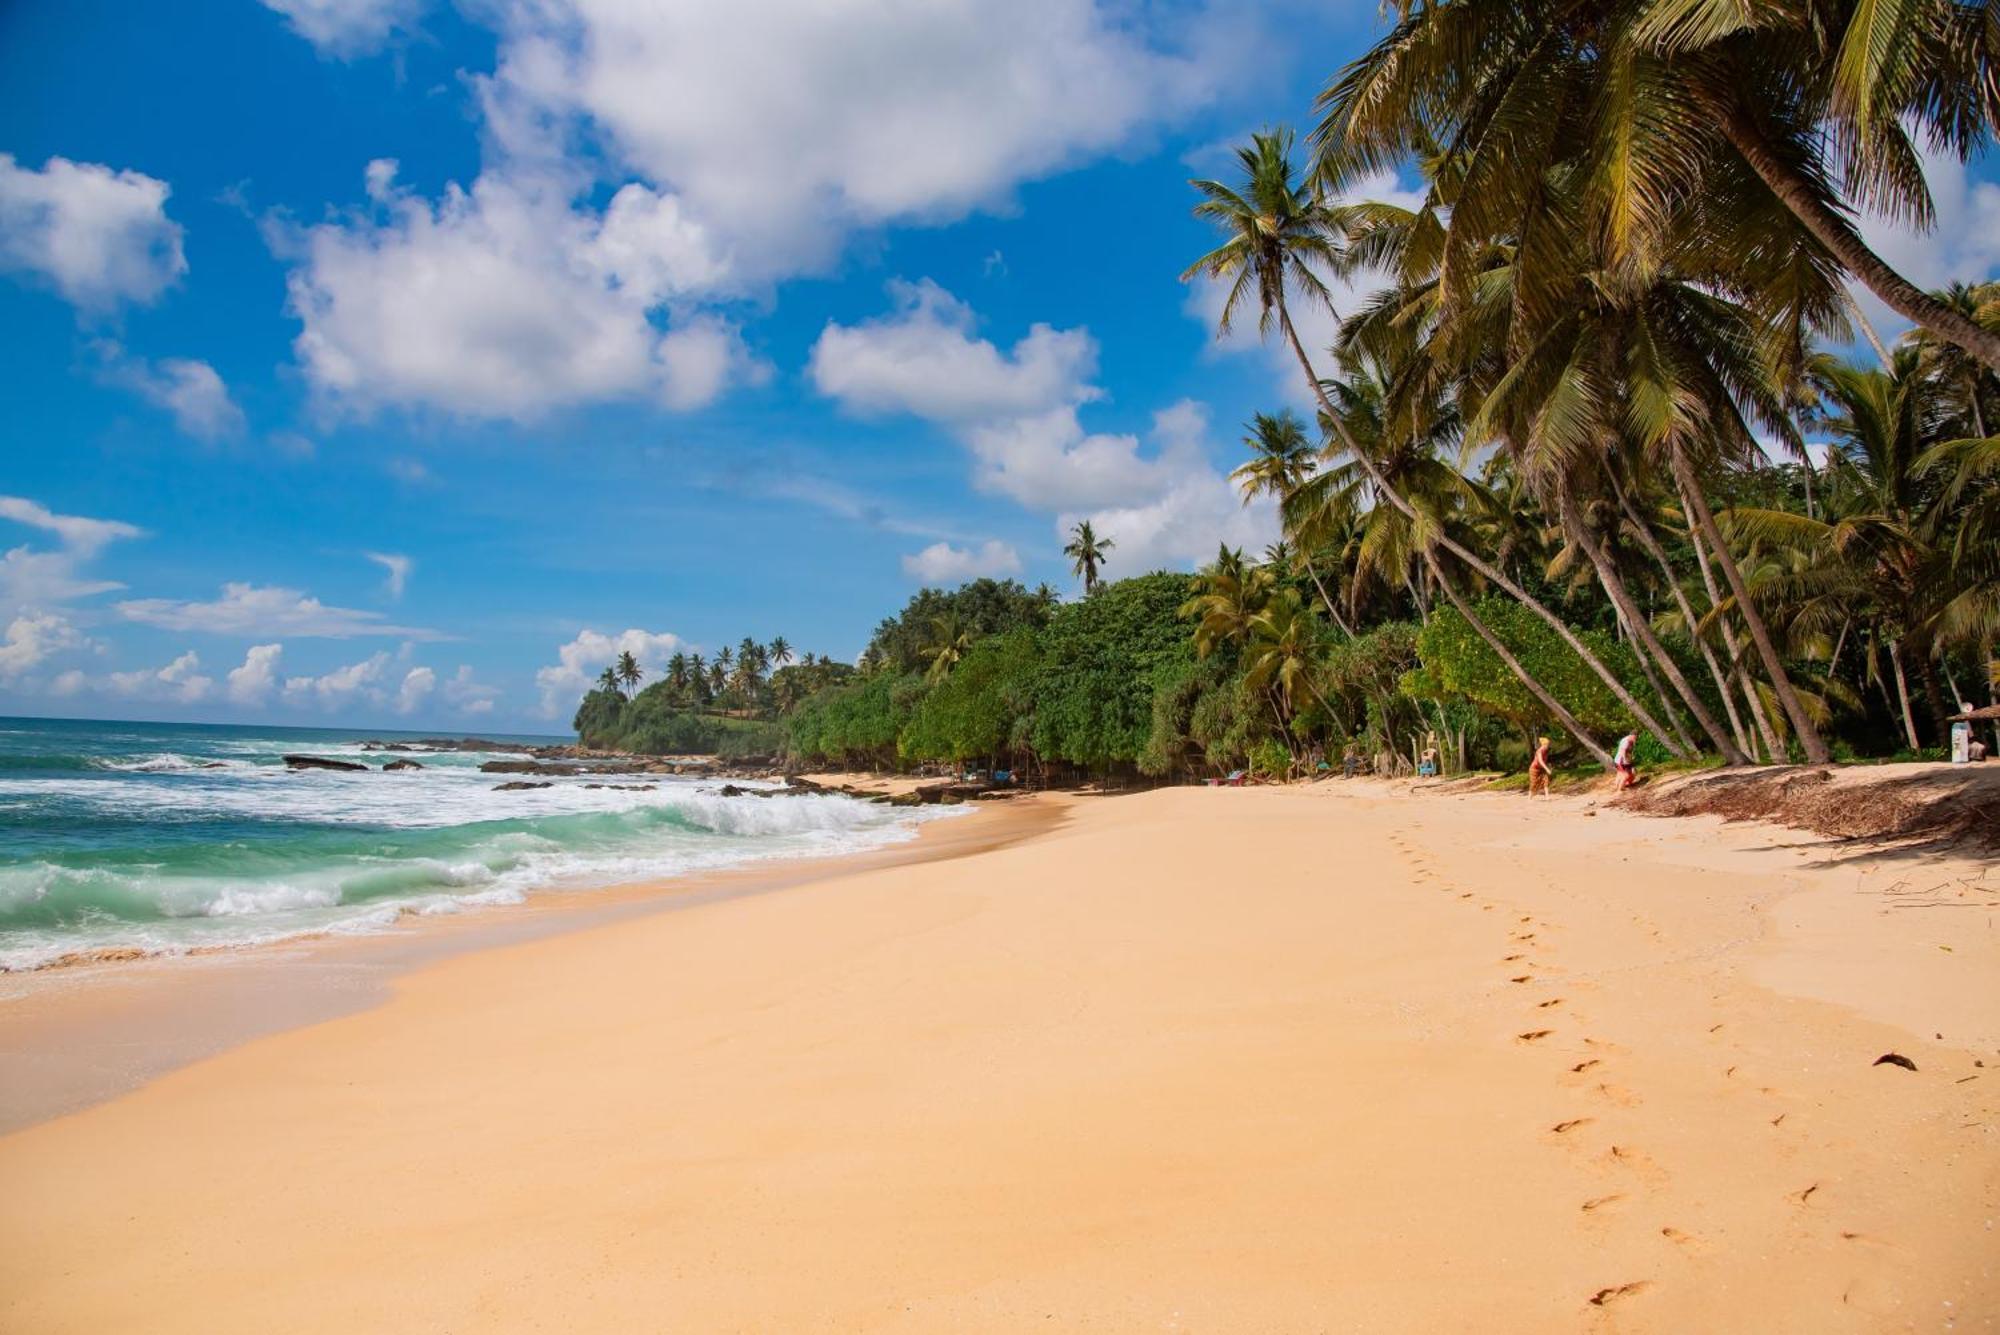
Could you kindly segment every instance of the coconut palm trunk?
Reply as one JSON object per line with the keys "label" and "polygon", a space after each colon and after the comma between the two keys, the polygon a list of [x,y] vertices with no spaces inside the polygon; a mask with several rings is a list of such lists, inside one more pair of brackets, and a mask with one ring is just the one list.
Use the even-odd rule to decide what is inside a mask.
{"label": "coconut palm trunk", "polygon": [[1561,490],[1558,498],[1560,515],[1595,567],[1601,583],[1632,630],[1639,645],[1642,667],[1649,653],[1692,715],[1729,766],[1748,764],[1748,758],[1727,735],[1656,636],[1649,621],[1633,599],[1618,570],[1581,515],[1566,490]]}
{"label": "coconut palm trunk", "polygon": [[1315,563],[1309,552],[1301,551],[1302,556],[1311,580],[1321,599],[1338,628],[1351,639],[1355,636],[1353,629],[1344,618],[1322,582]]}
{"label": "coconut palm trunk", "polygon": [[1462,617],[1560,724],[1588,750],[1607,771],[1614,768],[1612,755],[1583,726],[1568,709],[1532,675],[1506,645],[1476,613],[1445,576],[1434,557],[1427,549],[1424,558],[1435,580]]}
{"label": "coconut palm trunk", "polygon": [[1688,635],[1703,659],[1723,705],[1733,741],[1748,760],[1751,744],[1735,703],[1734,693],[1711,647],[1697,632],[1698,620],[1664,549],[1615,476],[1610,476],[1610,482],[1614,495],[1640,543],[1661,571],[1665,584],[1681,616]]}
{"label": "coconut palm trunk", "polygon": [[1913,752],[1921,751],[1921,746],[1914,718],[1905,670],[1903,663],[1899,639],[1889,639],[1888,650],[1892,666],[1901,718],[1904,725],[1909,746]]}
{"label": "coconut palm trunk", "polygon": [[1853,226],[1825,203],[1810,181],[1773,149],[1744,108],[1732,100],[1714,108],[1723,136],[1786,208],[1869,290],[1900,314],[1943,340],[1959,347],[1994,370],[2000,372],[2000,335],[1985,329],[1905,279],[1867,246]]}
{"label": "coconut palm trunk", "polygon": [[[1453,539],[1440,528],[1436,538],[1439,545],[1540,617],[1594,672],[1639,724],[1656,736],[1666,738],[1668,731],[1557,615],[1473,551]],[[1281,290],[1275,295],[1275,307],[1285,336],[1317,400],[1345,446],[1368,475],[1379,495],[1412,522],[1420,519],[1413,505],[1390,485],[1368,454],[1358,445],[1325,392],[1289,316]]]}
{"label": "coconut palm trunk", "polygon": [[[1766,757],[1773,763],[1782,763],[1785,749],[1763,707],[1761,699],[1748,680],[1743,668],[1743,648],[1727,616],[1717,617],[1731,665],[1732,674],[1741,690],[1765,748]],[[1700,573],[1712,608],[1720,608],[1721,600],[1702,535],[1686,498],[1681,496],[1681,507]]]}
{"label": "coconut palm trunk", "polygon": [[1710,544],[1735,597],[1739,612],[1765,666],[1767,676],[1810,764],[1828,764],[1831,758],[1824,741],[1807,712],[1783,666],[1767,625],[1752,603],[1747,585],[1722,535],[1678,438],[1667,443],[1670,465],[1684,497]]}

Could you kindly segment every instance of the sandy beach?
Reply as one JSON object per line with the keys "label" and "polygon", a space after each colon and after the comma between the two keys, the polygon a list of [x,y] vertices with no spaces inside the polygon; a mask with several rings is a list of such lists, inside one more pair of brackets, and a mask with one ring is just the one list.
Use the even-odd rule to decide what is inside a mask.
{"label": "sandy beach", "polygon": [[1639,817],[1579,796],[1550,801],[1333,782],[1308,787],[1029,798],[1038,833],[887,865],[825,866],[770,893],[727,895],[438,956],[398,974],[362,1009],[244,1041],[119,1096],[0,1138],[0,1326],[10,1331],[695,1330],[1834,1330],[1987,1329],[2000,1322],[2000,874],[1974,858],[1875,855],[1766,825]]}

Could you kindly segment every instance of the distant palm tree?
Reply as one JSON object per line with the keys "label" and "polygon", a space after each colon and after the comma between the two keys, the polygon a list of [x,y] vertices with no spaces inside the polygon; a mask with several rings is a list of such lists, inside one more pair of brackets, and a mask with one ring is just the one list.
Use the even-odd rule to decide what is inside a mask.
{"label": "distant palm tree", "polygon": [[930,660],[926,678],[933,683],[940,681],[949,674],[970,647],[975,635],[956,610],[934,618],[932,625],[931,643],[923,647],[922,654]]}
{"label": "distant palm tree", "polygon": [[626,651],[620,654],[615,666],[617,678],[622,683],[629,693],[635,692],[638,684],[643,678],[644,672],[632,652]]}
{"label": "distant palm tree", "polygon": [[782,635],[774,638],[769,644],[767,650],[770,662],[774,667],[781,668],[792,662],[795,656],[791,646]]}
{"label": "distant palm tree", "polygon": [[620,681],[616,668],[607,666],[600,675],[598,679],[598,688],[615,694],[620,690]]}
{"label": "distant palm tree", "polygon": [[1113,539],[1097,537],[1090,521],[1084,520],[1076,524],[1071,532],[1071,541],[1063,550],[1063,555],[1072,558],[1072,572],[1082,577],[1086,595],[1095,591],[1099,582],[1098,570],[1107,560],[1106,554],[1115,546]]}
{"label": "distant palm tree", "polygon": [[676,652],[669,661],[667,672],[667,680],[671,688],[677,692],[685,690],[688,683],[688,656],[683,652]]}

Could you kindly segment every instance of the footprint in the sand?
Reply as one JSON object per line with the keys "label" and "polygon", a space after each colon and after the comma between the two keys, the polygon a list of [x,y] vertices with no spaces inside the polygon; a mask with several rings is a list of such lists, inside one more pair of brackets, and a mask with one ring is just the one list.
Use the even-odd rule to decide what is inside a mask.
{"label": "footprint in the sand", "polygon": [[1594,1198],[1582,1202],[1580,1208],[1584,1213],[1593,1213],[1627,1199],[1623,1193],[1613,1193],[1607,1195]]}
{"label": "footprint in the sand", "polygon": [[1525,1043],[1531,1043],[1536,1042],[1552,1034],[1554,1030],[1544,1029],[1521,1032],[1516,1035],[1516,1040]]}
{"label": "footprint in the sand", "polygon": [[1811,1199],[1820,1189],[1821,1184],[1815,1182],[1802,1190],[1789,1194],[1788,1199],[1801,1206],[1807,1206]]}
{"label": "footprint in the sand", "polygon": [[1613,1165],[1632,1173],[1650,1184],[1657,1185],[1666,1181],[1669,1175],[1648,1155],[1642,1151],[1629,1146],[1612,1145],[1604,1157]]}
{"label": "footprint in the sand", "polygon": [[1510,982],[1516,984],[1525,984],[1533,981],[1533,975],[1521,975],[1509,979]]}
{"label": "footprint in the sand", "polygon": [[1558,997],[1541,1002],[1537,1004],[1537,1009],[1547,1009],[1562,1005],[1565,999]]}
{"label": "footprint in the sand", "polygon": [[1611,1102],[1621,1107],[1635,1107],[1640,1105],[1642,1101],[1639,1096],[1628,1089],[1616,1085],[1600,1082],[1595,1088],[1597,1093]]}
{"label": "footprint in the sand", "polygon": [[1591,1058],[1574,1065],[1570,1069],[1571,1073],[1581,1074],[1601,1064],[1601,1059]]}
{"label": "footprint in the sand", "polygon": [[1697,1236],[1677,1228],[1667,1226],[1660,1229],[1661,1236],[1688,1252],[1698,1254],[1708,1251],[1707,1244]]}
{"label": "footprint in the sand", "polygon": [[1620,1285],[1603,1288],[1597,1291],[1589,1300],[1590,1305],[1600,1307],[1607,1306],[1615,1302],[1637,1296],[1651,1287],[1650,1281],[1636,1281]]}
{"label": "footprint in the sand", "polygon": [[1580,1117],[1559,1122],[1551,1127],[1552,1132],[1559,1135],[1565,1134],[1579,1127],[1587,1125],[1596,1119],[1589,1117]]}

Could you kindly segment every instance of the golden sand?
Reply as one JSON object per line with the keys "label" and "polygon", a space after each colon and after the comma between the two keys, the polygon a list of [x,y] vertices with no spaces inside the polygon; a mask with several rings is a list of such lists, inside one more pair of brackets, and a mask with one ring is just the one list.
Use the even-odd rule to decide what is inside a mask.
{"label": "golden sand", "polygon": [[101,1105],[0,1138],[0,1327],[8,1331],[1155,1330],[1799,1331],[1982,1328],[2000,1318],[2000,874],[1973,861],[1845,860],[1805,835],[1482,795],[1425,797],[1333,781],[1302,790],[1173,789],[1125,797],[1040,799],[1064,819],[1036,838],[947,860],[874,868],[425,963],[373,1009],[252,1041]]}

